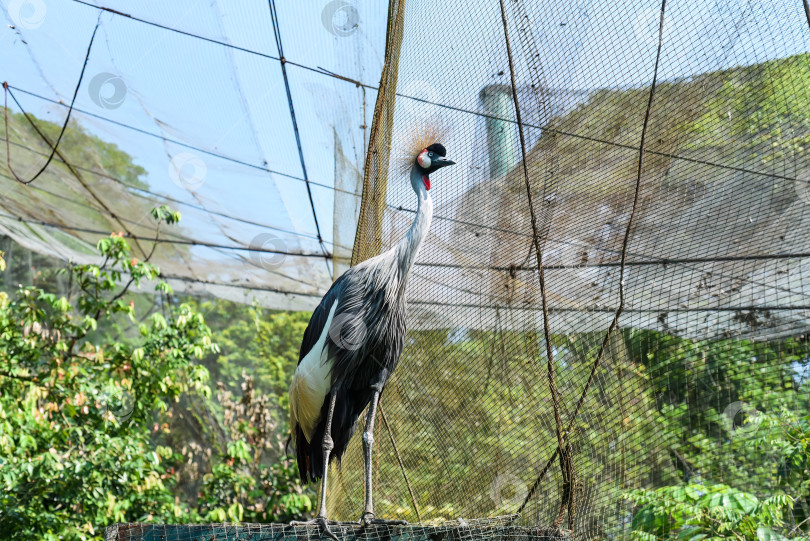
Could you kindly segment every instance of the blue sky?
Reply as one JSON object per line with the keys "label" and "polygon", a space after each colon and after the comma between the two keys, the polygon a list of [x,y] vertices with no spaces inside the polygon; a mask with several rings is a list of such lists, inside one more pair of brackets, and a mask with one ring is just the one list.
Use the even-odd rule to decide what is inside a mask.
{"label": "blue sky", "polygon": [[[161,29],[69,0],[26,2],[2,0],[6,22],[18,28],[4,27],[0,37],[2,79],[19,88],[69,103],[98,14],[102,21],[76,103],[76,108],[246,163],[302,178],[279,61]],[[154,191],[193,202],[193,194],[172,182],[168,171],[171,156],[186,152],[200,157],[205,165],[205,179],[194,194],[207,205],[233,215],[314,235],[314,223],[304,183],[219,159],[85,115],[75,115],[80,123],[102,138],[116,143],[148,171],[147,180]],[[385,7],[363,9],[356,29],[343,38],[325,28],[322,15],[327,2],[278,3],[278,14],[285,55],[291,61],[344,74],[376,85],[382,65],[385,25]],[[362,109],[355,106],[361,93],[354,85],[289,65],[288,71],[309,179],[331,186],[334,179],[332,123],[345,132],[344,139],[362,138]],[[267,2],[125,2],[112,0],[102,5],[140,18],[278,58]],[[106,73],[121,77],[127,87],[120,106],[105,109],[91,98],[93,76]],[[313,194],[324,238],[331,240],[333,191],[314,185]],[[41,117],[61,122],[67,109],[17,91],[25,109]],[[218,234],[204,219],[188,225],[201,237]],[[116,89],[110,83],[100,88],[111,99]],[[306,241],[295,249],[314,250],[318,245]],[[44,5],[44,19],[34,17]],[[369,117],[376,96],[370,95]],[[250,241],[252,230],[240,234]]]}

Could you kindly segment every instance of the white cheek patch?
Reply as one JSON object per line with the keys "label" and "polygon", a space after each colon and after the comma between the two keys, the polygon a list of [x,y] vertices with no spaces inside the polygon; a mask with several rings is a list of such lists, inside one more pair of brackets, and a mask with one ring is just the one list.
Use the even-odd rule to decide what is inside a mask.
{"label": "white cheek patch", "polygon": [[431,167],[431,159],[429,158],[427,148],[419,154],[417,158],[417,162],[422,168],[427,169]]}

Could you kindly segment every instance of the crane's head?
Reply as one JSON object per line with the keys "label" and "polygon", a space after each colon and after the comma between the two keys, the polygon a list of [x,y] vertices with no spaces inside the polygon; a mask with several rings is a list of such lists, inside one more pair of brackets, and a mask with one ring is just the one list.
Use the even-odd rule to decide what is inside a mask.
{"label": "crane's head", "polygon": [[426,189],[430,190],[430,181],[428,175],[441,168],[455,164],[455,162],[446,158],[446,149],[441,143],[433,143],[420,151],[416,157],[414,167],[420,174],[422,182],[424,183]]}

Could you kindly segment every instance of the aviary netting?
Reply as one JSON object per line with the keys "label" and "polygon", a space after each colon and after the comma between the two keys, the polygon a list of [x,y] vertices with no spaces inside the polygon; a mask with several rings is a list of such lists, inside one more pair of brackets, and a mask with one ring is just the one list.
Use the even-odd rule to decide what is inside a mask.
{"label": "aviary netting", "polygon": [[[468,168],[462,183],[435,183],[437,207],[434,225],[419,258],[409,296],[411,340],[382,402],[391,439],[383,438],[378,497],[390,500],[392,511],[423,518],[485,516],[520,511],[523,524],[565,527],[586,538],[615,538],[642,529],[633,490],[691,484],[732,487],[764,498],[780,490],[796,500],[783,528],[793,536],[805,532],[810,500],[785,469],[808,471],[776,451],[756,455],[744,449],[773,445],[773,430],[788,432],[807,408],[807,314],[808,199],[810,123],[806,117],[810,85],[810,16],[803,2],[759,3],[716,2],[576,3],[500,1],[473,4],[451,1],[442,5],[442,16],[454,21],[453,32],[434,20],[430,6],[391,2],[386,62],[366,164],[363,204],[352,261],[364,260],[400,237],[408,223],[407,189],[388,168],[388,156],[398,150],[397,135],[414,123],[439,120],[452,132],[446,143]],[[356,507],[361,456],[358,445],[344,471],[346,493],[333,498],[336,506]],[[410,100],[408,89],[426,89],[427,99]]]}
{"label": "aviary netting", "polygon": [[[114,227],[151,248],[148,208],[165,201],[183,211],[186,230],[162,237],[154,259],[179,288],[282,308],[311,309],[340,270],[379,253],[401,237],[413,214],[412,193],[393,163],[414,124],[432,122],[448,128],[446,143],[459,165],[433,186],[436,216],[409,286],[409,338],[399,366],[383,397],[376,442],[378,514],[422,522],[519,514],[522,526],[569,529],[582,538],[622,538],[648,526],[639,515],[638,490],[685,486],[730,486],[761,499],[783,493],[794,501],[778,531],[791,536],[808,535],[807,451],[798,444],[807,428],[810,307],[810,255],[810,9],[806,1],[586,1],[456,0],[417,3],[395,0],[372,7],[343,2],[302,4],[299,20],[291,6],[262,3],[181,13],[114,2],[73,1],[51,9],[39,32],[63,38],[55,16],[61,9],[84,22],[69,33],[87,38],[72,50],[77,71],[54,80],[34,30],[17,21],[22,42],[3,37],[34,59],[8,79],[8,145],[0,145],[2,184],[0,230],[35,249],[78,260],[91,256],[91,241]],[[355,437],[329,496],[335,518],[353,519],[362,505],[362,451]],[[91,93],[89,86],[99,73],[123,80],[126,101]],[[72,116],[49,167],[35,180],[58,138],[73,96]],[[165,47],[132,51],[127,35]],[[24,117],[22,111],[56,119],[50,124]]]}

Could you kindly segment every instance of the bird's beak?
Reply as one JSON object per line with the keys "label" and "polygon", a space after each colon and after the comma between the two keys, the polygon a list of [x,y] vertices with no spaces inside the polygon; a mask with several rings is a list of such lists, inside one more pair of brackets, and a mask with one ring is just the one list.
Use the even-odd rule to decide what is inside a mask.
{"label": "bird's beak", "polygon": [[439,168],[447,166],[453,165],[456,163],[455,162],[446,158],[442,157],[435,157],[437,158],[433,158],[432,163],[434,167]]}

